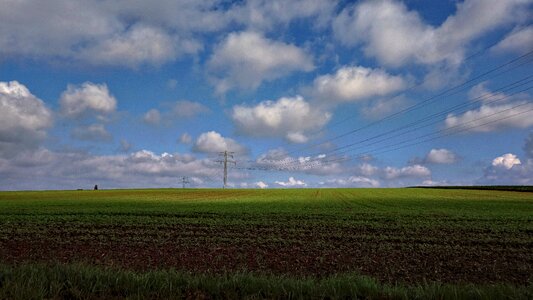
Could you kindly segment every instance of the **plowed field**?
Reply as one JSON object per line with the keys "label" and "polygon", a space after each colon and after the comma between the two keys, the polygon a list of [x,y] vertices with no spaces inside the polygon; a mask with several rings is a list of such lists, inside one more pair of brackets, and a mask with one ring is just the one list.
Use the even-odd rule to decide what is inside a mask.
{"label": "plowed field", "polygon": [[393,189],[324,189],[322,190],[138,190],[35,192],[0,192],[0,263],[14,265],[29,262],[83,263],[139,270],[166,269],[171,268],[199,273],[221,273],[241,271],[274,274],[318,277],[350,272],[372,276],[384,282],[417,283],[431,281],[454,283],[509,283],[521,285],[531,284],[533,279],[533,193],[500,191]]}

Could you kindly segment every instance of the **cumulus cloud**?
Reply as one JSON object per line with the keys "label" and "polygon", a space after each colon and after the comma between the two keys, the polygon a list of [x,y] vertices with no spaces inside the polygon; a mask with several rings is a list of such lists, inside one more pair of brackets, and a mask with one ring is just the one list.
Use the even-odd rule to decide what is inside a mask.
{"label": "cumulus cloud", "polygon": [[447,149],[431,149],[429,153],[426,156],[424,160],[426,163],[437,164],[451,164],[456,163],[458,159],[457,155],[453,152]]}
{"label": "cumulus cloud", "polygon": [[379,187],[380,183],[378,180],[366,177],[360,176],[351,176],[345,179],[342,178],[330,179],[318,184],[329,187]]}
{"label": "cumulus cloud", "polygon": [[268,187],[269,185],[262,181],[259,181],[255,183],[255,186],[261,189],[269,188]]}
{"label": "cumulus cloud", "polygon": [[123,65],[131,67],[135,67],[141,64],[159,65],[173,60],[182,54],[189,54],[196,53],[202,46],[196,41],[186,39],[182,40],[175,36],[172,36],[162,29],[143,25],[136,25],[121,34],[115,35],[101,41],[97,44],[90,48],[84,49],[80,54],[80,58],[96,65]]}
{"label": "cumulus cloud", "polygon": [[53,122],[52,113],[45,105],[43,101],[31,94],[27,87],[15,80],[10,82],[0,82],[0,157],[5,156],[11,156],[22,150],[36,148],[41,141],[46,137],[46,130],[51,127]]}
{"label": "cumulus cloud", "polygon": [[511,32],[501,41],[495,46],[492,49],[494,52],[499,53],[509,52],[520,53],[520,54],[528,52],[533,46],[533,26],[528,26],[526,27],[520,27],[516,28]]}
{"label": "cumulus cloud", "polygon": [[251,167],[256,167],[260,169],[275,170],[282,170],[322,176],[341,173],[345,170],[341,164],[337,161],[328,161],[327,155],[307,156],[292,157],[287,152],[287,151],[281,148],[272,149],[263,154],[259,155],[256,160],[254,165]]}
{"label": "cumulus cloud", "polygon": [[307,185],[304,181],[300,180],[296,180],[293,176],[289,177],[288,181],[285,182],[281,181],[275,181],[275,183],[281,186],[286,187],[306,187]]}
{"label": "cumulus cloud", "polygon": [[488,132],[508,128],[525,128],[533,126],[533,103],[527,102],[514,102],[514,103],[483,105],[477,109],[468,111],[461,115],[449,114],[445,120],[445,126],[448,128],[453,128],[457,130],[475,132]]}
{"label": "cumulus cloud", "polygon": [[282,26],[287,24],[296,19],[313,18],[312,20],[320,26],[326,25],[337,4],[333,1],[313,0],[295,0],[291,1],[277,0],[252,0],[246,2],[241,6],[237,6],[229,12],[233,19],[245,25],[250,28],[262,30],[274,30],[278,26]]}
{"label": "cumulus cloud", "polygon": [[508,153],[501,156],[495,158],[492,162],[492,166],[497,167],[502,167],[507,169],[511,169],[512,167],[516,165],[520,165],[521,163],[520,159],[515,155],[511,153]]}
{"label": "cumulus cloud", "polygon": [[[157,154],[151,151],[145,150],[136,151],[128,155],[124,154],[116,155],[93,155],[82,152],[52,152],[46,149],[37,149],[39,150],[20,153],[12,159],[0,159],[0,185],[0,189],[65,189],[90,188],[96,184],[103,188],[160,187],[179,187],[178,177],[189,176],[192,186],[211,186],[218,183],[219,165],[215,165],[210,159],[199,159],[190,154],[170,153]],[[32,174],[32,181],[26,180],[28,172]],[[238,177],[237,171],[233,170],[231,176]]]}
{"label": "cumulus cloud", "polygon": [[200,103],[186,100],[182,100],[174,102],[168,105],[170,108],[170,117],[181,118],[191,118],[197,115],[209,112],[211,110],[204,105]]}
{"label": "cumulus cloud", "polygon": [[217,9],[218,4],[213,1],[175,1],[152,3],[148,4],[143,1],[117,1],[102,3],[98,1],[64,0],[52,0],[45,4],[38,1],[20,1],[4,3],[0,12],[0,53],[4,56],[20,56],[41,59],[49,59],[68,60],[90,64],[119,65],[133,67],[143,64],[159,64],[173,60],[185,54],[198,52],[202,46],[194,35],[197,32],[214,32],[225,26],[230,20],[225,14]]}
{"label": "cumulus cloud", "polygon": [[391,75],[380,69],[372,69],[359,66],[355,67],[344,67],[338,70],[333,75],[322,75],[315,79],[313,85],[312,90],[314,97],[330,102],[353,102],[363,100],[375,96],[383,96],[400,91],[405,88],[406,84],[405,80],[400,76]]}
{"label": "cumulus cloud", "polygon": [[143,121],[148,124],[155,125],[156,125],[160,124],[161,120],[161,113],[156,109],[150,109],[150,110],[146,112],[143,116]]}
{"label": "cumulus cloud", "polygon": [[197,139],[193,148],[194,151],[206,153],[214,153],[226,151],[231,151],[237,153],[243,154],[248,152],[247,148],[239,144],[234,140],[230,138],[223,137],[220,133],[214,131],[210,131],[201,134]]}
{"label": "cumulus cloud", "polygon": [[167,124],[167,125],[173,122],[181,119],[185,119],[192,118],[198,115],[204,114],[210,112],[210,109],[204,105],[200,103],[186,100],[179,100],[179,101],[163,103],[161,110],[165,111],[163,113],[158,109],[151,109],[143,115],[143,121],[148,124],[153,125],[158,125],[162,123]]}
{"label": "cumulus cloud", "polygon": [[370,164],[365,162],[357,166],[356,165],[355,171],[359,174],[366,176],[372,176],[378,173],[379,169],[379,168]]}
{"label": "cumulus cloud", "polygon": [[492,102],[496,100],[500,101],[499,99],[503,99],[501,101],[505,101],[508,96],[504,93],[498,92],[493,92],[487,87],[488,83],[489,82],[483,82],[481,83],[476,85],[469,90],[468,94],[468,98],[473,101]]}
{"label": "cumulus cloud", "polygon": [[314,67],[312,59],[306,52],[294,45],[268,39],[259,33],[248,31],[249,32],[231,33],[220,44],[215,47],[214,51],[207,64],[217,91],[219,93],[224,93],[230,89],[237,88],[247,90],[251,90],[255,89],[264,81],[272,80],[283,77],[295,71],[311,71]]}
{"label": "cumulus cloud", "polygon": [[474,101],[478,101],[482,104],[476,109],[467,111],[462,114],[448,114],[445,120],[445,126],[448,128],[454,128],[461,131],[486,132],[507,128],[526,128],[533,125],[533,104],[528,93],[522,93],[511,95],[501,92],[492,92],[487,87],[487,81],[473,87],[468,93],[469,98]]}
{"label": "cumulus cloud", "polygon": [[389,179],[394,179],[412,177],[417,178],[428,177],[431,175],[431,171],[427,167],[420,165],[414,165],[412,166],[407,166],[402,168],[388,167],[384,168],[384,178]]}
{"label": "cumulus cloud", "polygon": [[103,142],[112,140],[112,136],[107,130],[103,124],[92,124],[92,125],[80,127],[76,127],[72,132],[72,137],[80,140],[89,141],[94,141]]}
{"label": "cumulus cloud", "polygon": [[91,113],[104,114],[110,114],[116,110],[117,102],[115,98],[110,93],[106,84],[95,84],[90,82],[86,82],[80,85],[68,85],[67,90],[62,93],[59,101],[61,107],[61,111],[63,115],[69,118],[77,118]]}
{"label": "cumulus cloud", "polygon": [[404,97],[398,96],[400,97],[378,99],[374,101],[372,101],[365,105],[361,107],[361,112],[364,117],[370,119],[378,119],[391,114],[395,112],[399,111],[407,106],[407,101]]}
{"label": "cumulus cloud", "polygon": [[524,163],[515,155],[511,153],[507,153],[494,159],[491,165],[485,168],[483,177],[478,180],[477,184],[487,184],[510,185],[533,185],[533,159],[527,159]]}
{"label": "cumulus cloud", "polygon": [[188,133],[184,133],[180,136],[179,141],[180,143],[185,144],[190,144],[192,141],[192,137]]}
{"label": "cumulus cloud", "polygon": [[227,30],[231,25],[263,31],[276,29],[298,19],[313,18],[314,22],[324,25],[328,24],[329,18],[336,5],[334,1],[306,0],[285,1],[279,0],[254,0],[230,3],[218,0],[198,1],[166,1],[148,2],[140,0],[125,1],[69,0],[50,0],[45,3],[40,1],[11,1],[3,3],[0,13],[0,56],[26,57],[44,60],[73,61],[77,63],[117,65],[132,67],[137,67],[143,64],[159,64],[175,60],[188,54],[194,54],[203,49],[202,39],[205,34]]}
{"label": "cumulus cloud", "polygon": [[440,26],[436,27],[425,23],[417,12],[408,10],[405,4],[394,0],[381,0],[379,1],[363,1],[347,7],[337,16],[333,23],[333,30],[336,38],[346,45],[351,46],[362,44],[364,52],[367,56],[376,58],[383,64],[394,67],[398,67],[411,62],[428,65],[443,62],[452,65],[458,65],[463,61],[465,54],[465,46],[477,38],[500,26],[511,23],[524,18],[524,12],[521,8],[527,6],[527,1],[517,0],[504,1],[494,0],[468,0],[457,4],[457,9],[455,14],[448,17]]}
{"label": "cumulus cloud", "polygon": [[238,132],[249,136],[260,137],[283,137],[289,141],[295,143],[307,141],[307,132],[319,129],[323,126],[330,120],[331,116],[330,112],[325,112],[313,107],[300,96],[292,98],[281,98],[276,101],[264,101],[252,107],[242,105],[238,105],[233,108],[231,117],[237,128]]}

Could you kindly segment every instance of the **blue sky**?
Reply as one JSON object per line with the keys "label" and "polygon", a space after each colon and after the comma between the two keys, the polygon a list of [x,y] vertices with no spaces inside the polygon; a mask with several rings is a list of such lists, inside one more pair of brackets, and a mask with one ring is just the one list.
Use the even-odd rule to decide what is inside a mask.
{"label": "blue sky", "polygon": [[221,187],[222,167],[217,161],[219,151],[233,151],[236,164],[229,171],[229,186],[246,188],[317,187],[390,187],[420,185],[533,184],[533,76],[531,65],[533,54],[532,0],[406,1],[325,1],[321,0],[267,1],[96,1],[60,0],[44,1],[0,1],[0,190],[92,188],[96,183],[102,188],[180,187],[181,176],[189,177],[190,187]]}

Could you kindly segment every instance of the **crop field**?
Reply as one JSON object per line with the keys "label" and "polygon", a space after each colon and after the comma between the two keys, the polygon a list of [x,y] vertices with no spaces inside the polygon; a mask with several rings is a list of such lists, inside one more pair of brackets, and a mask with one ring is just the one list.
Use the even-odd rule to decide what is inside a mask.
{"label": "crop field", "polygon": [[328,278],[345,274],[361,274],[384,284],[413,286],[435,282],[445,284],[505,284],[520,287],[532,287],[533,280],[533,193],[508,191],[406,188],[402,189],[344,189],[246,190],[186,189],[10,192],[0,192],[0,264],[6,269],[35,264],[81,265],[139,272],[175,270],[189,274],[214,275],[227,274],[255,274],[296,278]]}

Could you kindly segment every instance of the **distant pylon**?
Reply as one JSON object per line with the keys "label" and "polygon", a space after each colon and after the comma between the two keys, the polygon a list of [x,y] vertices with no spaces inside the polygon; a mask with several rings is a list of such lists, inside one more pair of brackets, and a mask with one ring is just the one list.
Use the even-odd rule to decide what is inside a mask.
{"label": "distant pylon", "polygon": [[183,176],[182,179],[182,188],[184,189],[186,184],[190,183],[189,182],[188,177]]}
{"label": "distant pylon", "polygon": [[227,166],[228,162],[236,165],[236,162],[233,160],[228,160],[228,157],[232,159],[234,158],[233,153],[235,152],[223,151],[225,152],[220,152],[219,155],[223,157],[223,160],[217,160],[217,162],[223,163],[224,168],[223,187],[224,188],[228,187],[227,186]]}

